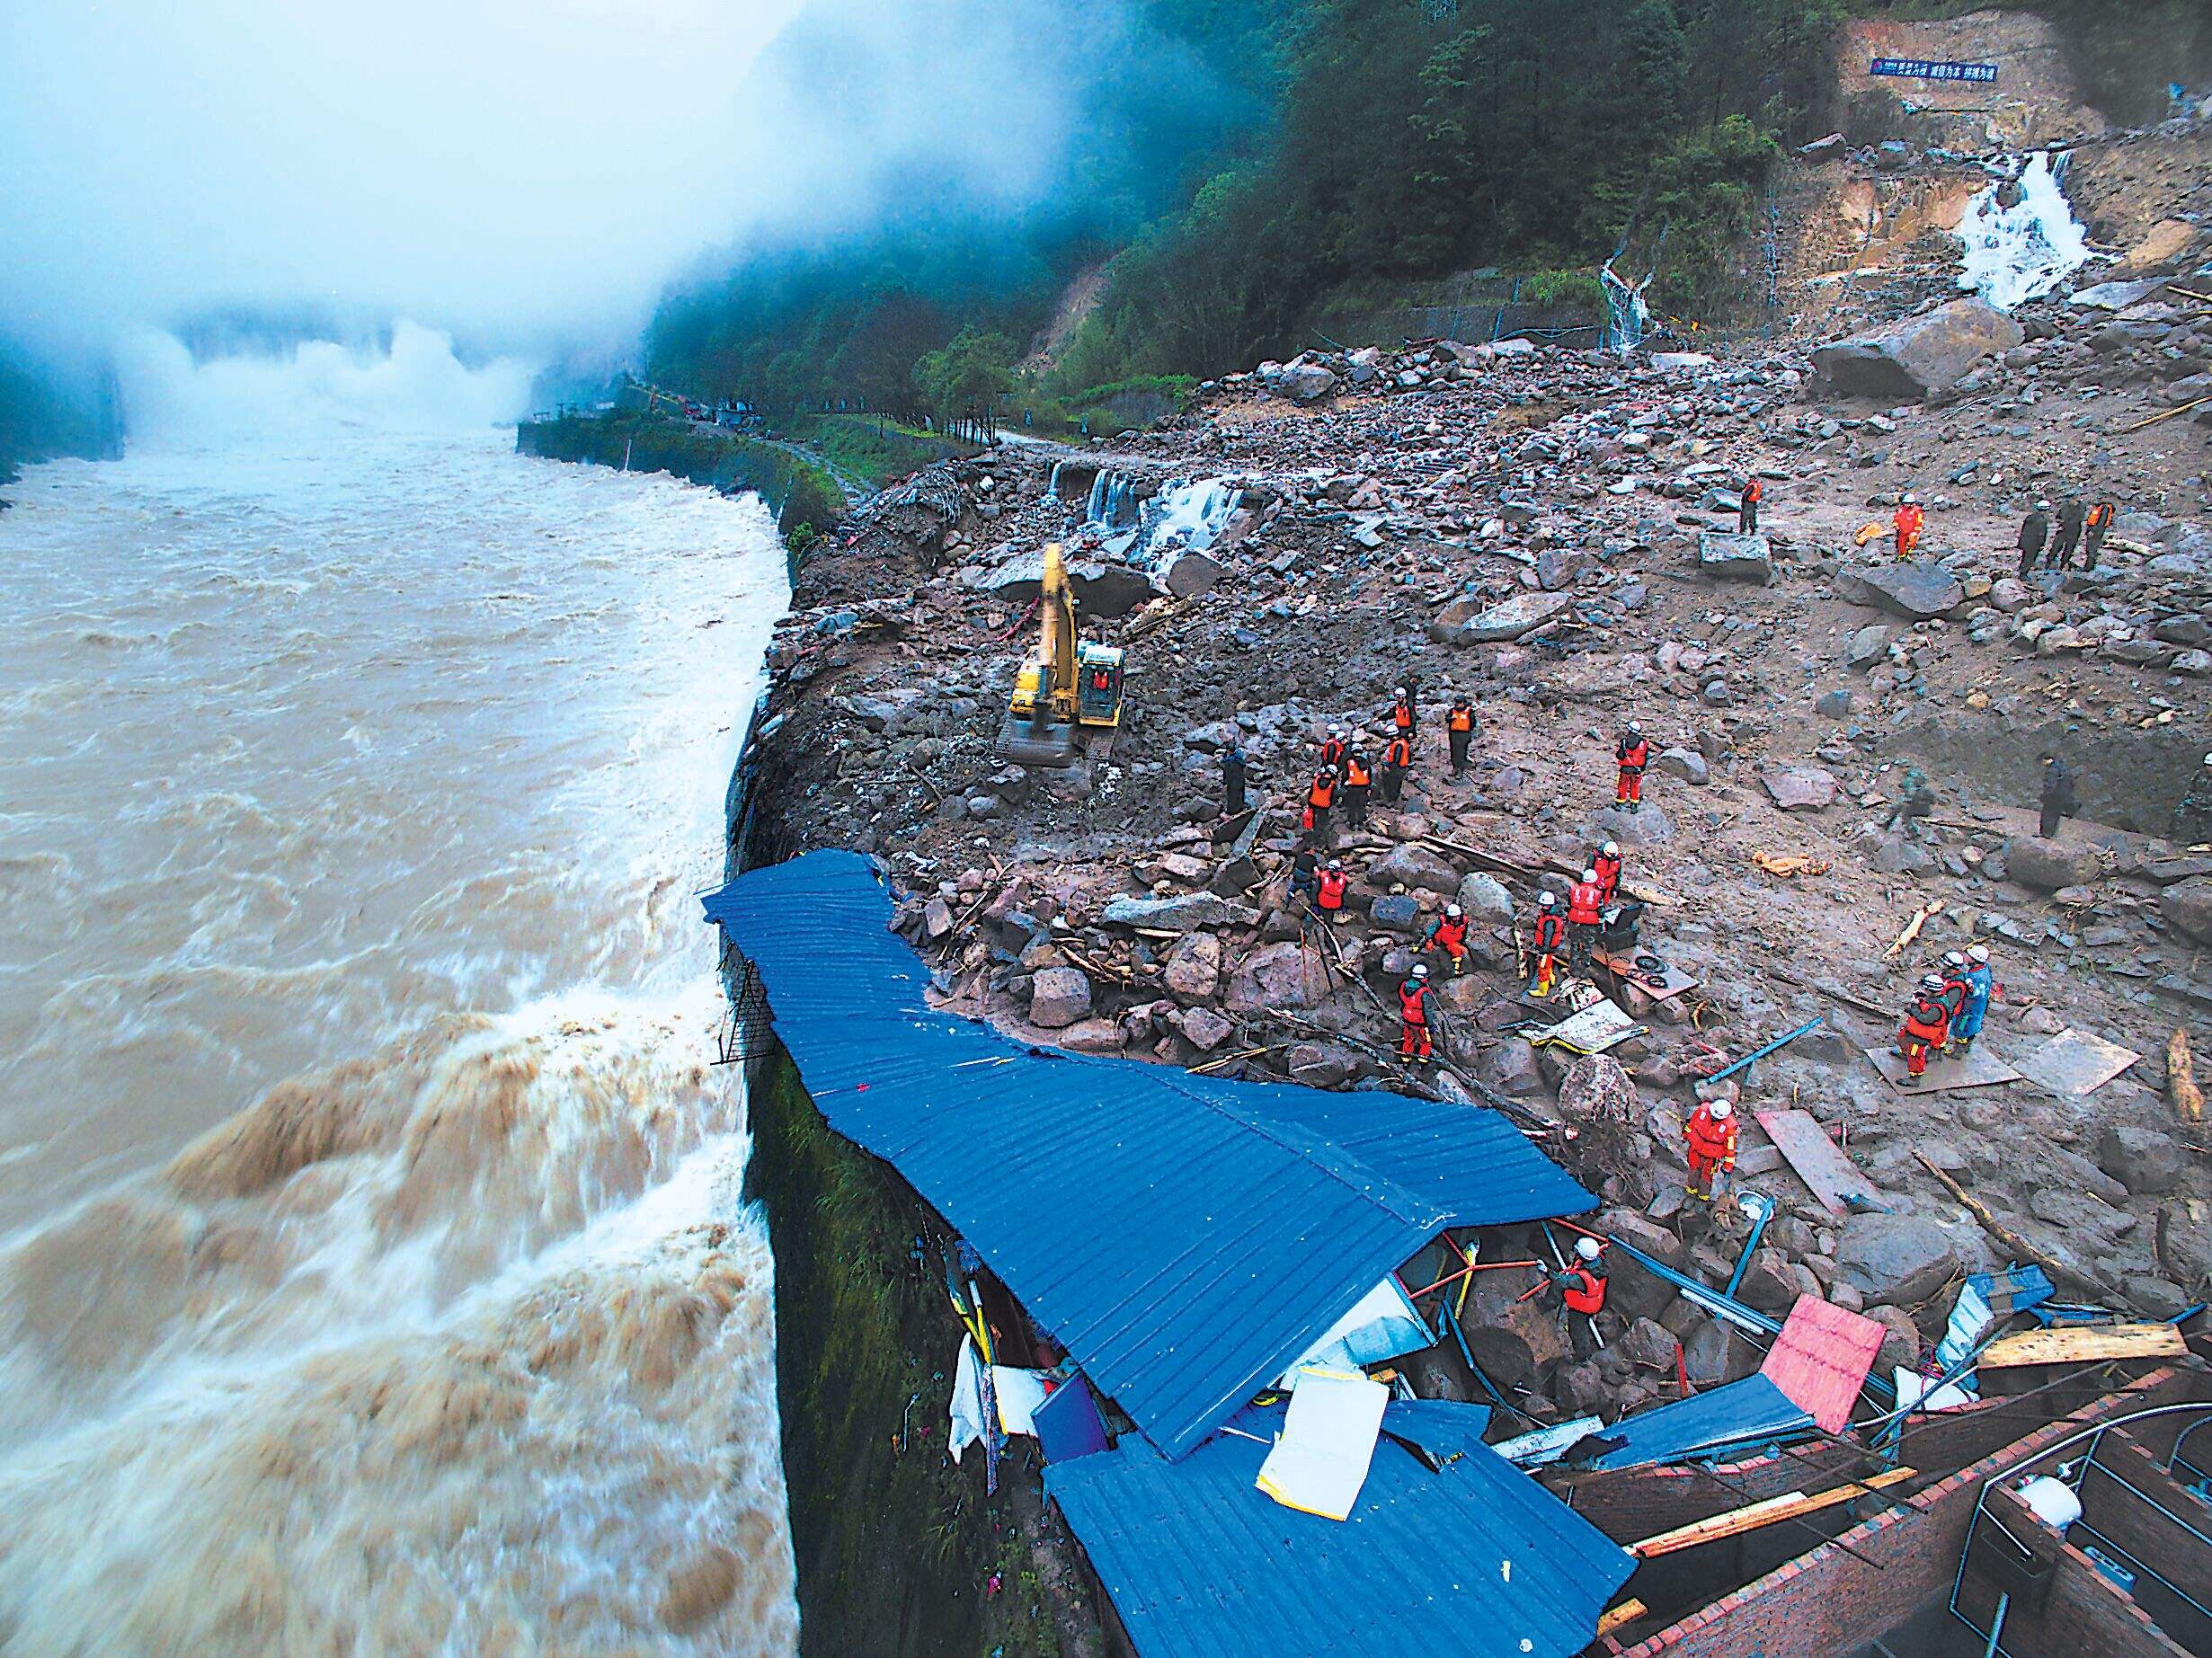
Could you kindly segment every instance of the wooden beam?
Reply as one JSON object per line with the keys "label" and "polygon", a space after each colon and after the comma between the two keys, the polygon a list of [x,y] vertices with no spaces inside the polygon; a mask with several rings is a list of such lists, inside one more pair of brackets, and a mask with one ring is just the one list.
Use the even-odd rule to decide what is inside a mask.
{"label": "wooden beam", "polygon": [[1640,1600],[1630,1598],[1610,1609],[1603,1615],[1596,1627],[1596,1636],[1603,1637],[1648,1614],[1648,1609]]}
{"label": "wooden beam", "polygon": [[1799,1519],[1916,1476],[1916,1470],[1906,1466],[1883,1473],[1867,1481],[1850,1484],[1814,1494],[1794,1492],[1755,1503],[1648,1538],[1630,1546],[1630,1551],[1643,1559],[1735,1537],[1776,1523]]}
{"label": "wooden beam", "polygon": [[2013,1254],[2016,1259],[2042,1266],[2056,1280],[2089,1289],[2119,1307],[2127,1305],[2125,1293],[2101,1278],[2065,1263],[2038,1248],[2005,1225],[1950,1175],[1922,1154],[1915,1154],[1919,1161],[1974,1217],[1990,1236]]}
{"label": "wooden beam", "polygon": [[2177,417],[2212,402],[2212,397],[2201,397],[2193,401],[2119,429],[2121,434],[2132,433]]}
{"label": "wooden beam", "polygon": [[2189,1351],[2181,1331],[2170,1323],[2145,1323],[2103,1326],[2057,1326],[2024,1332],[1995,1340],[1977,1360],[1977,1366],[1993,1369],[2057,1363],[2083,1363],[2109,1360],[2186,1358]]}

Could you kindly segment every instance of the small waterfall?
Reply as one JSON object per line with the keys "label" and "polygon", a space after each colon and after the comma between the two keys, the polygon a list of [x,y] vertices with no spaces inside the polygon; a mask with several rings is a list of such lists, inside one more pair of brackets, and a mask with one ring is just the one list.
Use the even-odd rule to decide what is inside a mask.
{"label": "small waterfall", "polygon": [[1959,285],[2003,311],[2049,293],[2091,258],[2085,230],[2074,217],[2062,188],[2069,153],[2046,150],[2029,157],[2015,177],[1996,181],[1975,197],[1957,229],[1967,247]]}
{"label": "small waterfall", "polygon": [[1104,531],[1134,527],[1140,515],[1135,481],[1110,469],[1102,469],[1095,478],[1086,509],[1086,525]]}
{"label": "small waterfall", "polygon": [[1609,311],[1603,340],[1604,347],[1626,356],[1642,345],[1649,328],[1650,312],[1643,296],[1654,279],[1655,272],[1632,286],[1616,273],[1610,259],[1602,269],[1601,279]]}
{"label": "small waterfall", "polygon": [[[1092,528],[1102,535],[1102,549],[1108,556],[1139,568],[1154,568],[1168,552],[1178,550],[1204,551],[1213,545],[1237,510],[1242,492],[1241,486],[1221,478],[1170,482],[1147,501],[1138,503],[1131,481],[1117,478],[1109,487],[1104,474],[1093,492]],[[1105,486],[1106,510],[1122,515],[1115,521],[1099,517],[1100,486]]]}

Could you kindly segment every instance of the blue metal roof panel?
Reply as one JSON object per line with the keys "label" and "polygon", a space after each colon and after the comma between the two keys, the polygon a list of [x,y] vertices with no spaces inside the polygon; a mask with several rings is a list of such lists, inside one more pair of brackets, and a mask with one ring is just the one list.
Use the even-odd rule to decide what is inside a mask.
{"label": "blue metal roof panel", "polygon": [[1387,1439],[1377,1443],[1368,1477],[1349,1520],[1341,1523],[1283,1507],[1254,1485],[1266,1445],[1220,1435],[1172,1464],[1135,1440],[1108,1452],[1046,1467],[1046,1490],[1060,1504],[1143,1658],[1284,1658],[1284,1654],[1388,1651],[1449,1653],[1472,1658],[1514,1658],[1578,1653],[1594,1639],[1598,1616],[1635,1568],[1635,1559],[1525,1475],[1479,1446],[1435,1473]]}
{"label": "blue metal roof panel", "polygon": [[[1178,1455],[1275,1377],[1366,1291],[1460,1212],[1429,1190],[1417,1194],[1324,1132],[1326,1116],[1295,1109],[1308,1090],[1215,1083],[1175,1068],[1026,1046],[925,1005],[928,972],[887,926],[892,902],[873,863],[855,854],[826,852],[752,872],[705,900],[706,910],[760,973],[777,1033],[831,1126],[893,1165],[979,1252],[1018,1299],[1157,1444]],[[1513,1219],[1587,1209],[1594,1201],[1515,1132],[1494,1146],[1486,1203],[1514,1208]],[[1377,1113],[1408,1103],[1372,1093],[1355,1097]],[[1395,1166],[1418,1172],[1416,1157],[1391,1148]]]}
{"label": "blue metal roof panel", "polygon": [[1625,1438],[1629,1443],[1594,1462],[1597,1468],[1614,1469],[1679,1460],[1695,1453],[1757,1443],[1813,1427],[1813,1417],[1789,1399],[1765,1375],[1754,1375],[1622,1419],[1602,1432],[1607,1440]]}

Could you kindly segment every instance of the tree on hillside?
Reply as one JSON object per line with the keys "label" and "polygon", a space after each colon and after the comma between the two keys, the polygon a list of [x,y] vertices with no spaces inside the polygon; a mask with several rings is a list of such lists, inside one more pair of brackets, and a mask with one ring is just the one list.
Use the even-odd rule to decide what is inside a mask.
{"label": "tree on hillside", "polygon": [[963,329],[947,345],[921,356],[912,369],[912,383],[924,405],[942,428],[962,421],[981,425],[988,421],[994,400],[1013,389],[1014,343],[1002,334],[970,326]]}

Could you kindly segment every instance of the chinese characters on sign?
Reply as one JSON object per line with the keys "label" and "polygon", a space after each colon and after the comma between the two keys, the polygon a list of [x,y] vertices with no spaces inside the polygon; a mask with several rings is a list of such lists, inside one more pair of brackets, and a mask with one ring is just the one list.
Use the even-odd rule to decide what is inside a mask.
{"label": "chinese characters on sign", "polygon": [[1871,75],[1914,78],[1934,81],[1951,81],[1994,84],[1998,77],[1997,65],[1896,58],[1874,58],[1870,71]]}

